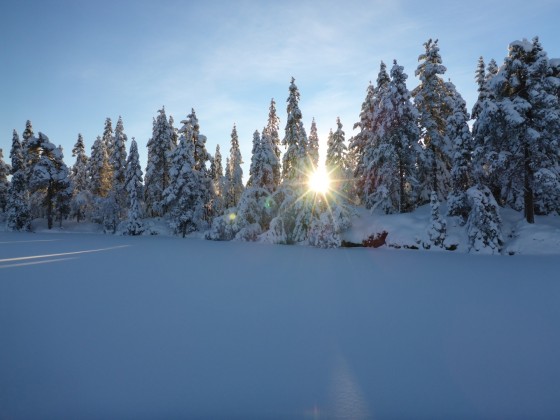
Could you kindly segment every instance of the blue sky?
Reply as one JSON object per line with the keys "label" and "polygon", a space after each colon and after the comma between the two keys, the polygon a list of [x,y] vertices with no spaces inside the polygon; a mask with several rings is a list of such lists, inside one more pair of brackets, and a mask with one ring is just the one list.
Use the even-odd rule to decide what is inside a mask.
{"label": "blue sky", "polygon": [[300,106],[308,132],[312,117],[316,118],[321,141],[325,143],[328,132],[340,115],[348,139],[357,120],[369,80],[375,81],[381,59],[390,66],[394,58],[404,66],[410,90],[418,84],[414,74],[424,42],[430,38],[439,38],[441,55],[448,70],[445,76],[455,83],[470,109],[476,97],[474,74],[479,56],[501,63],[511,41],[538,35],[549,57],[560,57],[560,4],[557,0],[511,1],[384,1],[219,1],[121,0],[88,2],[76,0],[5,1],[1,7],[0,52],[2,63],[0,74],[0,143],[7,161],[14,127],[21,134],[28,118],[32,121],[35,132],[42,131],[55,143],[64,146],[66,163],[72,165],[71,149],[79,133],[83,133],[88,152],[96,137],[102,133],[105,117],[115,121],[122,114],[126,134],[138,141],[143,162],[146,154],[145,146],[151,135],[153,117],[163,104],[178,124],[194,107],[211,154],[219,143],[224,157],[228,153],[231,128],[236,122],[247,174],[253,132],[266,124],[270,99],[275,98],[283,132],[290,78],[295,76],[301,95]]}

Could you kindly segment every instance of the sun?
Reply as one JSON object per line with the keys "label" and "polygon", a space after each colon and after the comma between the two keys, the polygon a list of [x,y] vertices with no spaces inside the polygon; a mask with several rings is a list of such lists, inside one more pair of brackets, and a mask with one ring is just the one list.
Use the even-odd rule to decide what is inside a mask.
{"label": "sun", "polygon": [[331,181],[327,172],[324,168],[317,168],[309,177],[308,183],[309,189],[313,192],[322,194],[326,194],[330,189],[330,185]]}

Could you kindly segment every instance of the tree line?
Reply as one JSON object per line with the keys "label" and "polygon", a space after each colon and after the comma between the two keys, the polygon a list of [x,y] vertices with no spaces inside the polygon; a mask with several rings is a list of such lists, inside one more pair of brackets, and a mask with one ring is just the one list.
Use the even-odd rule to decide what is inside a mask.
{"label": "tree line", "polygon": [[512,42],[502,65],[480,58],[475,74],[479,95],[470,115],[462,97],[452,82],[444,79],[445,70],[436,39],[426,41],[415,74],[420,84],[409,91],[405,69],[395,61],[389,70],[382,61],[375,84],[369,83],[355,128],[358,133],[347,141],[339,118],[329,134],[325,166],[333,181],[329,194],[316,194],[307,187],[308,176],[319,166],[319,140],[314,119],[307,136],[299,106],[300,93],[292,77],[286,104],[286,122],[282,140],[274,98],[270,103],[268,119],[262,130],[254,132],[248,181],[243,185],[242,158],[235,124],[232,128],[229,153],[224,164],[219,144],[213,155],[209,153],[194,110],[176,127],[164,108],[158,111],[147,147],[148,155],[145,175],[140,167],[137,142],[132,138],[129,151],[121,117],[113,130],[111,118],[106,118],[103,135],[96,138],[88,157],[80,134],[72,151],[75,162],[70,169],[64,162],[62,152],[44,133],[35,134],[29,120],[21,138],[14,129],[10,154],[11,166],[5,163],[0,150],[0,206],[10,230],[29,230],[31,219],[45,217],[50,229],[55,221],[73,218],[101,223],[107,232],[137,235],[149,231],[146,218],[164,217],[177,234],[184,236],[198,230],[211,240],[264,240],[275,243],[307,243],[322,247],[341,246],[341,232],[349,227],[354,203],[388,214],[409,212],[430,202],[432,210],[427,246],[444,246],[447,220],[439,211],[440,202],[447,201],[447,217],[456,217],[467,230],[470,250],[499,253],[502,245],[500,207],[509,207],[523,212],[528,223],[535,223],[535,216],[560,213],[560,60],[549,60],[538,38]]}

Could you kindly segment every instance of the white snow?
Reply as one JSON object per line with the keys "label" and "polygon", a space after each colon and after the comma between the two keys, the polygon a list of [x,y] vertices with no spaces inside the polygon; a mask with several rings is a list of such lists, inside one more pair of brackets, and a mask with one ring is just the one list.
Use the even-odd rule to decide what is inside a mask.
{"label": "white snow", "polygon": [[[120,237],[93,233],[95,226],[80,225],[87,233],[77,233],[73,226],[46,234],[40,224],[34,223],[35,234],[0,232],[0,418],[32,419],[39,418],[440,418],[557,418],[560,414],[560,306],[559,255],[523,255],[558,251],[559,224],[557,217],[538,218],[535,226],[523,223],[516,212],[503,212],[505,235],[516,256],[466,255],[465,250],[432,252],[385,248],[324,249],[239,242],[218,242],[167,236]],[[406,217],[360,214],[351,234],[354,239],[383,227],[389,231],[388,240],[413,241],[427,230],[429,207]],[[462,232],[449,219],[448,231]]]}
{"label": "white snow", "polygon": [[533,44],[531,42],[524,38],[523,40],[519,40],[511,42],[509,45],[509,49],[511,49],[515,46],[522,48],[525,52],[529,53],[531,52],[533,48]]}

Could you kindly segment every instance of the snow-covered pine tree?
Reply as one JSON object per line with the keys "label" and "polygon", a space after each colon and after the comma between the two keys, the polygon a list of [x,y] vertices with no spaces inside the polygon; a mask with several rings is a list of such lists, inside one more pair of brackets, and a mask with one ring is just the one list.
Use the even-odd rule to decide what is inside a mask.
{"label": "snow-covered pine tree", "polygon": [[418,122],[421,132],[421,138],[423,150],[419,164],[419,173],[420,189],[418,198],[419,204],[423,204],[429,200],[431,191],[436,191],[440,200],[445,200],[451,188],[451,179],[452,145],[447,135],[446,123],[449,113],[446,102],[448,94],[444,81],[440,76],[445,73],[447,67],[443,66],[437,42],[431,39],[424,43],[425,52],[419,56],[419,64],[415,74],[420,80],[420,85],[413,90],[412,95],[419,114]]}
{"label": "snow-covered pine tree", "polygon": [[448,105],[447,105],[451,112],[446,121],[447,127],[447,134],[449,138],[453,143],[453,156],[451,174],[451,190],[448,197],[448,215],[461,217],[463,225],[466,221],[469,213],[468,200],[465,192],[472,186],[471,173],[472,137],[468,125],[469,117],[464,100],[451,82],[447,82],[446,86],[449,93],[447,97]]}
{"label": "snow-covered pine tree", "polygon": [[307,151],[307,138],[302,119],[302,114],[299,108],[299,104],[300,92],[295,84],[295,80],[292,76],[287,103],[287,120],[285,130],[285,135],[282,144],[288,148],[283,156],[282,173],[283,181],[290,181],[300,180],[307,175],[303,173],[299,171],[307,165],[307,161],[300,162]]}
{"label": "snow-covered pine tree", "polygon": [[32,154],[30,154],[29,147],[29,139],[34,136],[34,130],[31,121],[27,119],[25,128],[22,134],[22,138],[21,145],[23,157],[23,164],[26,172],[26,176],[29,178],[30,175],[26,168],[29,166],[33,166],[36,162],[38,158]]}
{"label": "snow-covered pine tree", "polygon": [[486,79],[486,72],[484,60],[482,56],[479,59],[475,75],[475,79],[478,87],[478,97],[472,109],[471,116],[472,120],[476,120],[480,114],[482,105],[483,102],[487,99],[488,95]]}
{"label": "snow-covered pine tree", "polygon": [[526,221],[533,224],[535,211],[546,213],[557,209],[560,195],[558,144],[560,133],[560,108],[555,91],[555,84],[550,77],[551,71],[548,59],[537,37],[531,43],[526,40],[510,43],[509,53],[498,73],[491,78],[489,97],[484,103],[479,117],[474,127],[475,145],[474,159],[477,163],[478,171],[500,201],[516,209],[524,209]]}
{"label": "snow-covered pine tree", "polygon": [[104,198],[108,195],[111,189],[111,169],[105,143],[99,135],[91,148],[91,155],[89,161],[88,170],[90,182],[89,191],[95,196]]}
{"label": "snow-covered pine tree", "polygon": [[11,166],[4,161],[3,151],[0,147],[0,212],[3,213],[5,212],[7,207],[9,186],[10,184],[8,180],[8,176],[10,175],[11,170]]}
{"label": "snow-covered pine tree", "polygon": [[367,146],[371,141],[373,134],[373,123],[374,101],[375,88],[370,81],[367,90],[366,97],[362,105],[360,116],[360,121],[355,123],[353,129],[359,128],[359,132],[349,140],[349,149],[350,159],[353,170],[353,175],[355,180],[356,194],[363,202],[365,200],[364,193],[366,188],[365,183],[366,166],[365,157],[365,153]]}
{"label": "snow-covered pine tree", "polygon": [[153,217],[162,216],[166,213],[166,209],[163,203],[163,192],[169,185],[169,169],[171,165],[171,153],[174,149],[174,141],[175,132],[173,128],[170,124],[165,113],[165,108],[158,110],[158,116],[154,119],[152,136],[148,142],[147,146],[148,150],[147,167],[146,169],[144,195],[147,215]]}
{"label": "snow-covered pine tree", "polygon": [[264,136],[264,133],[271,143],[273,149],[276,156],[276,163],[273,169],[274,173],[274,178],[275,190],[280,185],[281,179],[281,156],[279,132],[279,127],[280,121],[277,116],[276,109],[276,104],[274,100],[275,99],[271,99],[269,110],[268,120],[266,128],[262,131]]}
{"label": "snow-covered pine tree", "polygon": [[226,207],[236,207],[238,204],[244,189],[243,180],[243,171],[241,166],[243,163],[239,145],[238,135],[237,132],[236,127],[234,124],[231,134],[231,141],[229,163],[230,167],[229,168],[230,179],[227,199],[226,200]]}
{"label": "snow-covered pine tree", "polygon": [[467,196],[469,200],[470,213],[466,225],[466,229],[469,241],[468,248],[470,252],[474,251],[484,253],[495,254],[500,253],[503,243],[501,231],[501,219],[498,206],[491,191],[485,186],[479,184],[470,188],[467,192]]}
{"label": "snow-covered pine tree", "polygon": [[193,128],[191,119],[187,118],[183,123],[179,144],[171,154],[171,166],[169,171],[170,181],[169,187],[165,190],[163,195],[165,203],[169,210],[169,217],[171,226],[177,234],[181,234],[184,238],[189,233],[197,230],[197,223],[203,218],[204,206],[203,197],[200,187],[200,174],[195,168],[195,144],[193,141]]}
{"label": "snow-covered pine tree", "polygon": [[319,141],[315,119],[313,117],[310,129],[310,133],[308,139],[309,158],[312,168],[318,168],[319,160]]}
{"label": "snow-covered pine tree", "polygon": [[89,157],[86,155],[84,142],[82,134],[78,134],[78,138],[72,150],[72,156],[76,158],[75,162],[71,169],[70,176],[72,183],[74,187],[73,191],[73,195],[70,206],[71,206],[71,214],[76,217],[77,221],[84,219],[89,211],[92,204],[92,196],[89,189],[90,183],[88,169]]}
{"label": "snow-covered pine tree", "polygon": [[30,229],[30,225],[31,217],[29,209],[28,186],[24,156],[18,133],[14,129],[13,134],[12,145],[10,153],[12,177],[8,194],[7,213],[7,226],[8,230],[27,231]]}
{"label": "snow-covered pine tree", "polygon": [[441,214],[439,210],[440,204],[437,193],[433,190],[430,197],[431,216],[430,219],[430,224],[427,231],[428,239],[424,244],[424,248],[429,249],[432,245],[440,248],[444,248],[444,244],[447,232],[447,223],[445,219]]}
{"label": "snow-covered pine tree", "polygon": [[104,129],[102,137],[102,142],[103,140],[108,155],[110,159],[113,154],[115,141],[111,118],[107,117],[105,121]]}
{"label": "snow-covered pine tree", "polygon": [[110,163],[112,167],[112,189],[118,206],[120,210],[118,217],[120,218],[124,218],[126,214],[127,202],[128,201],[126,188],[125,187],[125,176],[127,160],[126,145],[127,137],[124,131],[123,121],[120,115],[115,128],[112,155],[110,155]]}
{"label": "snow-covered pine tree", "polygon": [[128,200],[128,217],[121,232],[125,235],[129,235],[133,236],[142,234],[146,229],[142,219],[140,200],[142,196],[142,170],[140,165],[137,144],[133,136],[131,141],[130,148],[126,164],[125,179],[125,188],[127,192]]}
{"label": "snow-covered pine tree", "polygon": [[371,131],[367,136],[367,141],[364,146],[361,162],[363,170],[362,179],[357,181],[358,189],[361,185],[361,192],[359,189],[358,194],[364,201],[366,208],[371,208],[373,205],[371,198],[375,191],[379,168],[375,163],[376,157],[379,153],[380,136],[382,133],[380,130],[380,125],[383,119],[383,112],[380,107],[381,100],[385,97],[390,82],[390,78],[387,72],[385,63],[382,60],[373,95],[371,98],[372,103],[369,107],[371,113],[369,122]]}
{"label": "snow-covered pine tree", "polygon": [[419,131],[416,123],[418,114],[410,99],[411,95],[406,85],[407,76],[402,66],[398,65],[395,59],[391,72],[391,79],[384,89],[380,90],[375,112],[376,130],[375,135],[376,147],[368,152],[370,173],[374,174],[371,181],[372,193],[365,198],[367,204],[372,208],[380,208],[386,213],[401,213],[410,211],[414,209],[416,184],[416,165],[418,150]]}
{"label": "snow-covered pine tree", "polygon": [[223,213],[225,206],[226,185],[220,147],[218,144],[216,148],[215,154],[211,162],[211,167],[210,174],[213,181],[215,194],[214,203],[214,215],[220,215]]}
{"label": "snow-covered pine tree", "polygon": [[51,143],[46,135],[40,132],[38,138],[33,137],[29,139],[29,146],[40,150],[40,157],[38,161],[31,170],[30,187],[34,192],[38,192],[42,195],[43,199],[42,203],[45,209],[49,230],[53,225],[53,220],[55,216],[62,222],[63,218],[69,214],[70,208],[70,202],[72,195],[72,185],[70,180],[68,168],[64,163],[62,149]]}
{"label": "snow-covered pine tree", "polygon": [[347,195],[348,190],[349,178],[347,158],[347,148],[345,142],[345,134],[342,128],[343,126],[338,116],[336,122],[337,126],[337,130],[333,133],[331,129],[330,131],[327,144],[327,151],[325,165],[328,172],[331,178],[332,186],[332,190],[339,194]]}

